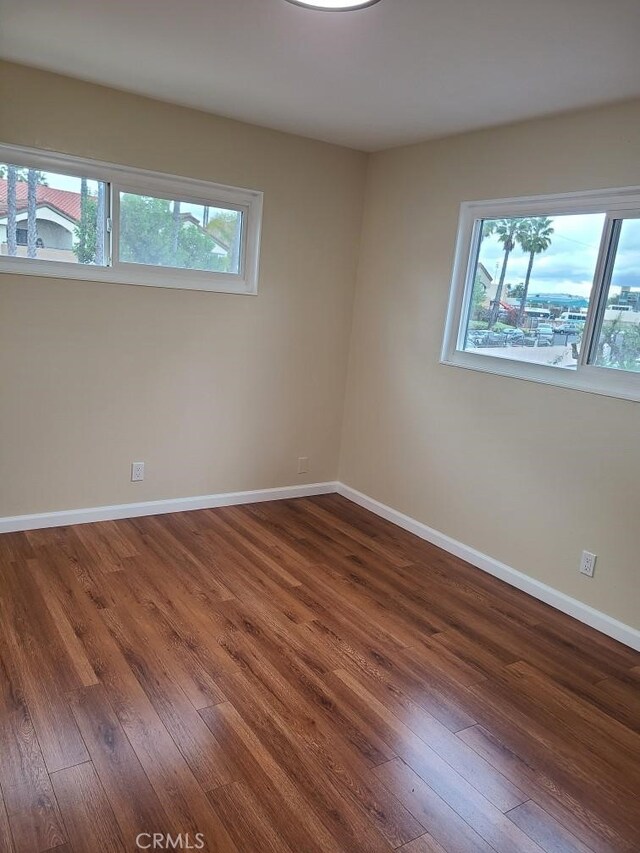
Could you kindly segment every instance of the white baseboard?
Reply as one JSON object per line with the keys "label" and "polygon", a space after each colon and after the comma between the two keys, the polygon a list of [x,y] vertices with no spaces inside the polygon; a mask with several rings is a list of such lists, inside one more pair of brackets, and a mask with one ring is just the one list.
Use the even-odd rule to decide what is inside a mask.
{"label": "white baseboard", "polygon": [[337,482],[324,482],[258,490],[254,490],[172,499],[104,506],[7,517],[0,517],[0,533],[4,533],[134,517],[244,504],[332,493],[337,491]]}
{"label": "white baseboard", "polygon": [[364,508],[477,567],[601,632],[634,649],[640,651],[640,631],[617,620],[537,580],[398,511],[342,483],[337,483],[337,490],[339,494]]}

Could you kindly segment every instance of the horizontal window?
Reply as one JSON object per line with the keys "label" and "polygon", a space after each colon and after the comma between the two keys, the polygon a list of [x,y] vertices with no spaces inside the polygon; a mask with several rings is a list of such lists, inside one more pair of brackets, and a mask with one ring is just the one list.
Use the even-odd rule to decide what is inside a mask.
{"label": "horizontal window", "polygon": [[0,272],[7,272],[157,286],[245,293],[256,293],[262,200],[261,193],[188,179],[7,146],[0,146]]}
{"label": "horizontal window", "polygon": [[444,363],[633,399],[640,399],[640,190],[631,189],[535,198],[463,203],[461,210],[452,287],[442,358]]}

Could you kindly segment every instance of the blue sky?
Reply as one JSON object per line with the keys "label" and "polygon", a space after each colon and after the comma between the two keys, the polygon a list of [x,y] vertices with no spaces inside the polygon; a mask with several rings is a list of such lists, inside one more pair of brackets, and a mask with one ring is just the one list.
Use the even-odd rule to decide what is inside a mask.
{"label": "blue sky", "polygon": [[[529,292],[568,293],[588,297],[591,289],[604,221],[604,214],[582,214],[552,217],[554,231],[549,249],[535,257]],[[613,279],[614,286],[626,284],[640,288],[640,220],[627,220],[624,224],[618,251]],[[499,278],[504,252],[496,236],[483,239],[480,252],[480,260],[494,278]],[[506,278],[507,283],[514,285],[524,281],[529,258],[518,246],[510,255]]]}

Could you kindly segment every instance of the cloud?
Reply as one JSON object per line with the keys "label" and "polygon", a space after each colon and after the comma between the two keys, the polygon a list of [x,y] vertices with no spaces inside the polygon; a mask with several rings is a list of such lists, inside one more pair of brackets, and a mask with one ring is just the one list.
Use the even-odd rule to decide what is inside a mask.
{"label": "cloud", "polygon": [[[531,291],[558,292],[567,292],[588,296],[592,285],[604,221],[604,214],[584,214],[552,217],[554,231],[551,244],[545,252],[535,256],[530,286]],[[483,240],[480,253],[480,260],[494,278],[500,275],[504,254],[503,248],[494,235]],[[505,282],[514,285],[525,280],[529,257],[518,245],[510,255]],[[635,257],[629,260],[623,274],[626,280],[635,274],[640,286],[640,259],[636,250]]]}

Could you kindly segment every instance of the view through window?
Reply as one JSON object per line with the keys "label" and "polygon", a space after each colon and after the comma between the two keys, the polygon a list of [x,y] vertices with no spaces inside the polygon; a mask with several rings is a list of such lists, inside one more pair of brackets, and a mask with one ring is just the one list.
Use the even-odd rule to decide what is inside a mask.
{"label": "view through window", "polygon": [[239,274],[240,268],[242,229],[242,213],[236,210],[125,192],[120,192],[120,205],[119,259],[123,262],[188,269],[205,270],[235,274]]}
{"label": "view through window", "polygon": [[474,263],[473,286],[467,310],[467,321],[464,330],[464,350],[473,352],[568,369],[576,369],[598,258],[605,213],[481,219],[478,245]]}
{"label": "view through window", "polygon": [[104,266],[108,261],[108,250],[106,238],[106,184],[99,181],[0,162],[0,254],[6,256]]}
{"label": "view through window", "polygon": [[604,313],[597,338],[593,360],[597,366],[622,370],[640,372],[640,218],[628,218],[616,221],[614,229],[614,239],[617,243],[616,251],[608,273],[609,279],[604,304]]}

